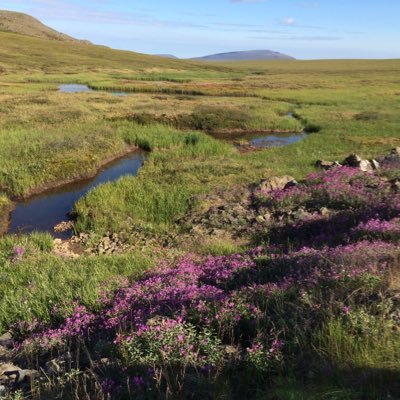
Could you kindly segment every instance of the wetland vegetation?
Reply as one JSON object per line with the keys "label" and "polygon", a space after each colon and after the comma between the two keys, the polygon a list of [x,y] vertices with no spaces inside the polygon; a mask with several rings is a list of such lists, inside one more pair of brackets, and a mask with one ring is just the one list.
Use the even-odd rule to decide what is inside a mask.
{"label": "wetland vegetation", "polygon": [[[13,203],[52,186],[94,175],[104,162],[137,148],[149,152],[137,176],[127,176],[93,188],[73,206],[75,242],[67,241],[68,253],[48,233],[36,232],[26,235],[5,234],[0,240],[0,337],[0,361],[40,372],[24,382],[1,381],[6,399],[91,398],[95,399],[168,398],[353,399],[379,399],[400,397],[399,284],[400,152],[381,160],[381,169],[369,174],[347,167],[316,173],[317,160],[340,160],[355,152],[366,159],[377,158],[400,146],[400,60],[283,61],[207,64],[154,57],[89,45],[54,42],[0,31],[0,228],[6,226]],[[255,149],[247,145],[261,133],[274,134],[307,131],[305,139],[284,146]],[[261,181],[285,175],[301,184],[279,187],[259,186]],[[68,93],[58,91],[65,84],[87,85],[92,91]],[[217,224],[227,217],[226,227]],[[236,227],[232,235],[227,226]],[[192,216],[200,216],[195,225]]]}

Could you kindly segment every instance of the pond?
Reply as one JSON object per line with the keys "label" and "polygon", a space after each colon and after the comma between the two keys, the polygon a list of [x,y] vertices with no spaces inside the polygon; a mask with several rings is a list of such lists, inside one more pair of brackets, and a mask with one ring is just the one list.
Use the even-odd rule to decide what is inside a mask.
{"label": "pond", "polygon": [[300,133],[288,133],[274,134],[263,136],[253,138],[248,141],[251,146],[263,148],[274,147],[278,147],[285,146],[296,143],[306,138],[306,132]]}
{"label": "pond", "polygon": [[127,96],[128,93],[124,92],[116,92],[104,90],[97,90],[93,89],[86,85],[78,84],[63,84],[59,86],[59,92],[64,93],[76,93],[93,92],[100,91],[109,93],[115,96]]}

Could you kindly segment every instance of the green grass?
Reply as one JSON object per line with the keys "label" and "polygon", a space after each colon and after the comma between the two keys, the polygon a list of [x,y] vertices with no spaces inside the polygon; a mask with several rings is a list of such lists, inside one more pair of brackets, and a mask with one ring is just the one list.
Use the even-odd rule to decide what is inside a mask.
{"label": "green grass", "polygon": [[[75,303],[80,302],[91,307],[95,306],[98,295],[107,290],[111,290],[123,284],[125,278],[134,279],[153,264],[151,259],[139,253],[109,256],[85,257],[75,260],[63,259],[51,254],[52,239],[49,235],[33,234],[28,237],[6,237],[0,240],[0,261],[2,278],[0,282],[0,296],[2,300],[0,306],[0,332],[4,332],[11,324],[21,321],[28,323],[38,320],[44,323],[51,323],[72,311]],[[20,261],[12,262],[13,251],[16,246],[22,246],[26,252]]]}

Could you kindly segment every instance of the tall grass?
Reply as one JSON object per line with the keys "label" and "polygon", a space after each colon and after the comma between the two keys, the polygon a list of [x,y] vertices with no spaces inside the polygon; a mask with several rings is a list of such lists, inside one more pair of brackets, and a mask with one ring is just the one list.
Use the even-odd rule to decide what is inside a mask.
{"label": "tall grass", "polygon": [[[0,265],[2,277],[0,284],[0,332],[4,332],[10,325],[19,321],[28,324],[37,321],[44,323],[49,323],[58,319],[71,312],[76,301],[80,301],[89,306],[95,306],[99,295],[106,290],[110,290],[123,284],[123,278],[135,279],[145,270],[152,265],[151,259],[139,253],[120,255],[92,257],[83,257],[77,260],[63,259],[51,254],[53,240],[50,235],[35,234],[25,237],[18,237],[10,236],[0,239]],[[22,259],[15,262],[12,261],[14,250],[17,246],[23,248],[25,252]]]}

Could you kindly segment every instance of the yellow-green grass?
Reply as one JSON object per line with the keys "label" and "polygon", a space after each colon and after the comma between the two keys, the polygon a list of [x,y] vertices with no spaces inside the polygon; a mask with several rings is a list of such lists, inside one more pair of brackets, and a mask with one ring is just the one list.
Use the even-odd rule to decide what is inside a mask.
{"label": "yellow-green grass", "polygon": [[[400,61],[341,61],[230,63],[222,66],[196,65],[175,60],[165,60],[95,48],[106,52],[117,68],[113,69],[106,64],[100,65],[96,71],[80,63],[80,56],[71,55],[77,69],[70,71],[67,64],[48,74],[29,66],[32,73],[18,72],[4,74],[0,79],[0,187],[10,195],[23,195],[44,184],[72,178],[93,171],[102,160],[117,154],[133,144],[153,150],[153,154],[137,179],[129,178],[124,185],[120,184],[121,200],[99,194],[92,194],[85,202],[95,216],[89,223],[84,215],[88,213],[81,207],[81,228],[100,227],[105,229],[108,224],[101,216],[109,209],[120,210],[112,225],[116,230],[125,212],[151,223],[172,223],[176,216],[187,209],[189,197],[193,194],[260,178],[266,175],[288,173],[298,178],[313,170],[315,161],[320,158],[339,160],[354,150],[364,156],[374,156],[400,144],[398,127],[400,115],[400,97],[398,89]],[[220,155],[211,148],[223,146],[216,141],[209,143],[199,156],[187,152],[188,148],[197,153],[197,145],[191,147],[184,143],[186,133],[160,125],[139,126],[126,121],[136,115],[147,114],[170,126],[182,115],[190,115],[203,107],[218,110],[223,109],[246,114],[245,130],[300,130],[302,126],[316,126],[321,132],[310,134],[305,141],[283,148],[270,149],[242,156],[232,147],[224,147]],[[123,90],[142,84],[155,91],[173,87],[195,90],[199,87],[214,96],[196,96],[143,93],[134,93],[124,97],[116,97],[109,93],[99,92],[66,94],[57,92],[59,83],[75,83]],[[172,195],[165,182],[176,186],[182,194],[168,202],[153,204],[158,199]],[[128,69],[123,57],[137,57],[139,67]],[[286,118],[287,111],[294,111],[299,120]],[[243,90],[248,97],[226,96]],[[133,186],[142,195],[129,196]],[[357,118],[363,112],[368,118]],[[25,44],[28,39],[18,38]]]}
{"label": "yellow-green grass", "polygon": [[87,45],[71,42],[50,41],[45,39],[36,38],[14,33],[0,32],[0,50],[2,54],[0,65],[4,72],[12,72],[35,71],[73,73],[81,71],[90,72],[96,72],[106,68],[114,70],[141,71],[148,69],[156,71],[160,68],[164,70],[169,68],[175,70],[220,70],[225,68],[202,65],[198,63],[152,56],[128,51],[116,50],[103,46]]}

